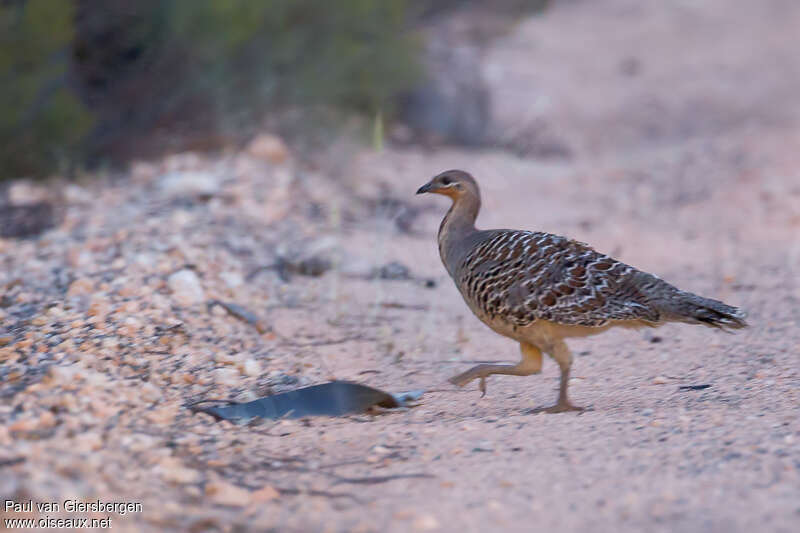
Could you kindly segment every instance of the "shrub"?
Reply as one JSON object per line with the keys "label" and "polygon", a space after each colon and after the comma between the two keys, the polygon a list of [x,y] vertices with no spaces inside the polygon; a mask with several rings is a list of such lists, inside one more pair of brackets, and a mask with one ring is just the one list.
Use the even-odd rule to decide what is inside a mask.
{"label": "shrub", "polygon": [[124,157],[139,140],[147,140],[153,131],[169,131],[172,137],[184,132],[239,127],[279,107],[321,105],[367,112],[391,111],[396,96],[417,80],[417,41],[407,30],[407,10],[414,0],[344,0],[324,2],[313,0],[65,0],[9,0],[0,3],[0,89],[0,177],[51,171],[64,161],[81,162]]}
{"label": "shrub", "polygon": [[45,173],[74,157],[80,142],[92,124],[92,114],[76,96],[70,85],[71,44],[74,36],[73,19],[74,6],[70,0],[29,0],[25,2],[0,3],[0,178]]}

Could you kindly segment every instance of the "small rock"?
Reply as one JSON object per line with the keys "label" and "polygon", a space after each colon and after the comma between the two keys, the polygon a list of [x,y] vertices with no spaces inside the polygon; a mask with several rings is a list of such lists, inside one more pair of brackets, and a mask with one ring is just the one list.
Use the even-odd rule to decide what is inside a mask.
{"label": "small rock", "polygon": [[229,288],[234,289],[239,287],[244,284],[244,278],[240,273],[232,271],[228,271],[220,273],[219,277]]}
{"label": "small rock", "polygon": [[157,446],[158,440],[156,437],[142,433],[133,433],[133,434],[122,437],[121,441],[122,445],[133,453],[139,453],[148,450],[150,450]]}
{"label": "small rock", "polygon": [[4,426],[0,426],[0,446],[6,446],[10,447],[12,443],[12,438],[10,433],[10,429]]}
{"label": "small rock", "polygon": [[187,307],[196,304],[201,303],[205,301],[205,294],[198,277],[194,271],[186,269],[174,273],[168,278],[167,283],[173,293],[173,297],[180,306]]}
{"label": "small rock", "polygon": [[127,317],[122,326],[120,326],[118,330],[119,334],[123,336],[132,338],[136,336],[141,326],[138,322],[138,320],[132,317]]}
{"label": "small rock", "polygon": [[439,529],[440,525],[437,519],[432,515],[427,514],[419,516],[413,523],[413,527],[417,530],[424,531],[430,531],[434,530]]}
{"label": "small rock", "polygon": [[389,280],[407,280],[411,278],[411,276],[409,268],[401,263],[397,262],[391,262],[380,267],[376,273],[380,279]]}
{"label": "small rock", "polygon": [[90,204],[93,200],[93,196],[84,188],[75,184],[67,184],[62,191],[64,200],[70,204]]}
{"label": "small rock", "polygon": [[288,158],[289,152],[284,142],[281,138],[271,134],[265,133],[257,136],[251,141],[247,147],[247,152],[250,156],[275,164],[279,164],[285,162]]}
{"label": "small rock", "polygon": [[42,185],[37,185],[32,182],[25,180],[20,180],[11,183],[7,190],[7,197],[9,202],[13,205],[30,205],[46,201],[48,200],[49,192],[48,188]]}
{"label": "small rock", "polygon": [[239,382],[239,374],[235,369],[231,368],[217,368],[214,372],[215,381],[220,385],[231,386],[236,386]]}
{"label": "small rock", "polygon": [[97,432],[88,432],[77,435],[75,439],[75,449],[80,452],[87,453],[99,450],[103,445],[103,440],[101,435]]}
{"label": "small rock", "polygon": [[45,429],[53,427],[56,423],[56,419],[54,415],[51,411],[44,411],[39,418],[38,423],[40,429]]}
{"label": "small rock", "polygon": [[148,412],[146,416],[147,420],[157,425],[164,426],[171,425],[176,417],[177,413],[174,407],[170,406]]}
{"label": "small rock", "polygon": [[276,499],[280,496],[280,493],[273,487],[269,485],[265,485],[265,486],[258,490],[250,494],[250,503],[262,503]]}
{"label": "small rock", "polygon": [[64,366],[60,365],[53,365],[48,370],[48,375],[53,384],[62,385],[67,385],[76,381],[80,368],[75,365]]}
{"label": "small rock", "polygon": [[154,384],[149,382],[145,382],[140,386],[139,391],[139,395],[140,399],[146,402],[150,403],[155,402],[160,400],[162,396],[162,391]]}
{"label": "small rock", "polygon": [[157,468],[161,475],[162,479],[168,482],[179,484],[184,484],[195,483],[201,480],[201,474],[196,470],[183,466],[179,461],[172,457],[169,457],[164,459]]}
{"label": "small rock", "polygon": [[242,373],[247,376],[251,377],[255,377],[260,375],[261,369],[259,362],[255,359],[249,358],[242,363]]}
{"label": "small rock", "polygon": [[25,419],[19,420],[9,426],[8,430],[12,433],[14,432],[27,433],[39,430],[43,430],[51,428],[56,424],[56,419],[52,412],[48,411],[44,411],[38,418],[32,419]]}
{"label": "small rock", "polygon": [[178,197],[189,197],[210,198],[220,192],[220,186],[218,178],[211,173],[198,171],[174,171],[160,176],[160,187],[163,192],[169,196]]}
{"label": "small rock", "polygon": [[472,450],[474,452],[490,452],[494,451],[494,447],[491,441],[485,440],[487,441],[482,441],[477,444]]}
{"label": "small rock", "polygon": [[79,278],[72,282],[69,287],[67,291],[67,296],[69,297],[85,295],[91,294],[94,290],[94,283],[90,279],[86,278]]}
{"label": "small rock", "polygon": [[111,309],[110,303],[107,298],[98,296],[99,297],[93,297],[88,308],[87,315],[95,318],[94,322],[104,322]]}
{"label": "small rock", "polygon": [[36,429],[38,425],[37,420],[31,419],[20,419],[11,424],[8,428],[8,431],[11,433],[17,432],[26,433],[30,432]]}
{"label": "small rock", "polygon": [[250,502],[251,496],[250,492],[243,488],[224,481],[217,481],[206,485],[205,491],[206,495],[210,497],[213,502],[220,505],[239,507],[246,505]]}
{"label": "small rock", "polygon": [[664,376],[657,376],[653,378],[652,383],[655,384],[666,384],[670,381]]}

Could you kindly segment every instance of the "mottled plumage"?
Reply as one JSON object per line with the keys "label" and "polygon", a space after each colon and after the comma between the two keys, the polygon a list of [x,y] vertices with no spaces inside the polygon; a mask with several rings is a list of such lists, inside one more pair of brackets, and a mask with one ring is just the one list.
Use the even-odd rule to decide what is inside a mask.
{"label": "mottled plumage", "polygon": [[584,243],[546,233],[515,230],[490,230],[479,232],[470,252],[454,271],[455,283],[469,303],[491,319],[500,317],[517,326],[526,326],[537,320],[545,320],[565,325],[604,326],[610,321],[641,321],[653,325],[666,320],[683,320],[735,327],[742,318],[735,308],[682,291],[659,278],[596,251]]}
{"label": "mottled plumage", "polygon": [[517,365],[480,365],[452,379],[454,383],[462,385],[473,379],[481,378],[481,389],[485,391],[485,377],[494,373],[525,375],[538,372],[541,367],[541,351],[548,352],[562,367],[562,383],[556,411],[573,409],[566,396],[566,384],[572,357],[563,341],[566,337],[592,335],[615,325],[630,327],[656,326],[670,321],[696,323],[721,328],[738,328],[746,326],[744,313],[734,307],[680,290],[659,278],[596,251],[584,243],[547,233],[516,230],[476,230],[473,225],[480,206],[479,190],[473,178],[465,172],[454,170],[439,174],[417,192],[437,192],[452,198],[453,204],[442,222],[439,233],[439,249],[444,264],[471,310],[484,322],[497,332],[517,340],[522,346],[523,360]]}

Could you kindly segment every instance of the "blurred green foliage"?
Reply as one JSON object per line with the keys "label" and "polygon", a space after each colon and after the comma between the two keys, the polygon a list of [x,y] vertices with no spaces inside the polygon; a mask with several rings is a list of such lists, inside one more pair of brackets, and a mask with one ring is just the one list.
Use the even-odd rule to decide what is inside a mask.
{"label": "blurred green foliage", "polygon": [[416,0],[338,0],[334,3],[315,0],[39,0],[0,0],[0,179],[28,175],[43,175],[63,165],[122,158],[153,131],[173,131],[239,127],[277,109],[289,106],[327,106],[356,110],[372,116],[379,112],[391,112],[396,96],[419,78],[419,44],[407,24]]}
{"label": "blurred green foliage", "polygon": [[231,107],[269,102],[308,104],[321,103],[355,108],[371,113],[387,105],[398,91],[408,88],[417,76],[416,45],[405,30],[407,0],[341,0],[334,2],[322,2],[318,0],[273,0],[266,2],[247,0],[194,0],[188,10],[186,0],[158,2],[158,9],[163,10],[169,37],[186,46],[194,81],[204,90],[215,91],[218,100]]}
{"label": "blurred green foliage", "polygon": [[70,0],[29,0],[24,3],[0,4],[0,178],[51,171],[70,157],[92,124],[92,115],[69,88],[68,79],[73,31],[74,6]]}

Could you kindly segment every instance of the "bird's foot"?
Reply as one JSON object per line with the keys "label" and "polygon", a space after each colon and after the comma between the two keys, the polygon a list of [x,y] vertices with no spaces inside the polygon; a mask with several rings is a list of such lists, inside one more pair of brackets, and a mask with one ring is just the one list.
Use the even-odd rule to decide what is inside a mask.
{"label": "bird's foot", "polygon": [[576,406],[568,402],[563,403],[558,403],[555,405],[545,409],[545,412],[550,413],[557,413],[568,412],[572,411],[581,412],[585,410],[585,408],[580,406]]}
{"label": "bird's foot", "polygon": [[583,412],[587,410],[591,410],[591,408],[587,408],[574,405],[567,401],[565,402],[559,402],[552,406],[533,409],[528,412],[531,414],[546,413],[555,414],[553,413],[574,412]]}
{"label": "bird's foot", "polygon": [[475,379],[479,379],[479,390],[482,392],[481,397],[484,397],[486,393],[486,374],[478,369],[474,368],[447,379],[449,382],[459,387],[463,387]]}

